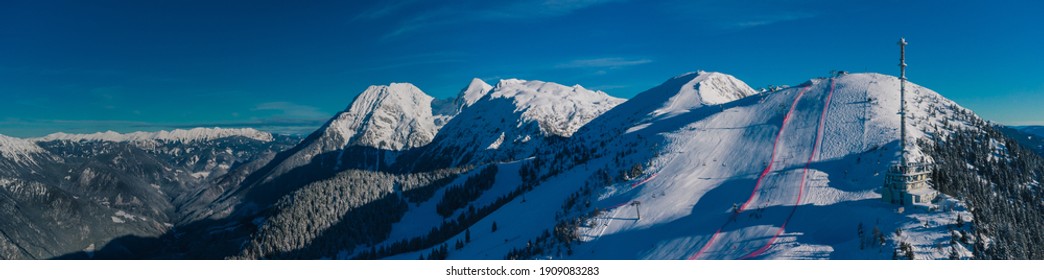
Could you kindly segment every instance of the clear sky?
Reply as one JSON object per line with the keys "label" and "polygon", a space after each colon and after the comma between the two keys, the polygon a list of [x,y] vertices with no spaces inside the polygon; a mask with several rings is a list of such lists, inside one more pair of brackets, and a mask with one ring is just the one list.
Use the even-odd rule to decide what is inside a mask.
{"label": "clear sky", "polygon": [[897,75],[897,38],[908,38],[908,78],[966,106],[987,119],[1013,125],[1044,124],[1044,5],[1037,1],[709,1],[689,0],[667,1],[544,0],[490,1],[94,1],[0,0],[0,134],[25,137],[57,132],[133,131],[202,126],[253,127],[281,132],[308,132],[348,105],[368,85],[410,81],[434,97],[452,97],[475,76],[493,84],[502,78],[534,79],[583,86],[626,98],[679,74],[700,69],[730,73],[756,88],[770,85],[797,84],[835,69]]}

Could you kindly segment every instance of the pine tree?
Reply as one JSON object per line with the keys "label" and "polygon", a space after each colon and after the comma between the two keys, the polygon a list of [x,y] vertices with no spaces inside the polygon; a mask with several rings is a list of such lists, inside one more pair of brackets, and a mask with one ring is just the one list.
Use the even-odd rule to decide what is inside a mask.
{"label": "pine tree", "polygon": [[465,232],[465,242],[470,244],[471,238],[470,228],[467,228]]}
{"label": "pine tree", "polygon": [[492,224],[491,228],[491,232],[496,232],[498,228],[497,225],[498,224],[494,221]]}
{"label": "pine tree", "polygon": [[878,242],[877,243],[877,246],[882,246],[886,244],[886,240],[885,237],[879,228],[875,225],[873,232],[874,241]]}

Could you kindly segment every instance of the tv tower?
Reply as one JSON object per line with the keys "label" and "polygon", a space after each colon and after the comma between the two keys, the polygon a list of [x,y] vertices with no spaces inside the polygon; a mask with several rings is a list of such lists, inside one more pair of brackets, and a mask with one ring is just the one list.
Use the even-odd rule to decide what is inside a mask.
{"label": "tv tower", "polygon": [[[930,188],[927,183],[932,170],[931,165],[921,161],[910,162],[907,158],[906,139],[905,83],[906,83],[905,69],[907,65],[905,61],[905,48],[907,41],[902,37],[898,43],[900,47],[900,68],[901,72],[900,79],[900,134],[901,158],[899,162],[890,166],[885,176],[885,182],[882,192],[882,200],[891,203],[900,205],[931,204],[939,193]],[[900,207],[900,213],[904,210]]]}
{"label": "tv tower", "polygon": [[905,62],[905,46],[909,43],[902,37],[898,43],[900,47],[900,61],[899,65],[901,70],[900,81],[900,110],[899,114],[901,119],[901,130],[900,128],[901,135],[900,139],[901,151],[901,165],[905,166],[907,165],[906,154],[906,146],[905,103],[905,84],[907,79],[905,75],[905,69],[907,65]]}

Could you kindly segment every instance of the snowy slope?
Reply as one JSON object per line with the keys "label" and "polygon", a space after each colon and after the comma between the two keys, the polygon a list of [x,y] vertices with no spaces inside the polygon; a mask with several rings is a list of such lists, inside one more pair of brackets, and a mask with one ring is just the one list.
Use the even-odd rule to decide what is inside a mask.
{"label": "snowy slope", "polygon": [[27,162],[33,162],[33,155],[46,152],[32,141],[11,137],[4,135],[0,135],[0,156],[16,163]]}
{"label": "snowy slope", "polygon": [[417,162],[441,162],[454,166],[472,163],[480,163],[492,160],[513,160],[527,157],[548,137],[569,137],[586,123],[624,101],[600,91],[592,91],[577,85],[571,87],[549,82],[510,79],[501,81],[484,97],[477,99],[479,94],[461,94],[462,98],[473,105],[468,106],[442,129]]}
{"label": "snowy slope", "polygon": [[333,137],[339,146],[356,145],[387,149],[398,150],[420,146],[428,143],[435,134],[433,119],[430,105],[433,98],[427,95],[414,85],[406,83],[393,83],[387,86],[371,86],[358,96],[352,103],[347,110],[339,114],[326,126],[323,137]]}
{"label": "snowy slope", "polygon": [[754,90],[744,83],[732,76],[720,73],[699,72],[689,73],[674,78],[669,82],[684,82],[676,92],[673,88],[659,88],[673,94],[663,106],[653,112],[654,117],[666,114],[674,115],[686,112],[691,109],[709,105],[714,105],[726,103],[754,94]]}
{"label": "snowy slope", "polygon": [[272,168],[264,170],[264,182],[270,181],[294,169],[317,162],[334,161],[331,165],[321,167],[331,170],[340,169],[346,148],[357,147],[396,151],[418,147],[429,143],[437,131],[432,110],[432,98],[410,83],[393,83],[389,85],[371,86],[357,96],[344,112],[339,113],[295,147],[285,152],[284,157],[277,158],[270,164]]}
{"label": "snowy slope", "polygon": [[457,113],[463,110],[463,109],[472,105],[479,100],[486,96],[493,87],[478,78],[474,78],[467,87],[463,89],[455,100],[457,107]]}
{"label": "snowy slope", "polygon": [[[646,166],[646,176],[656,176],[638,188],[626,183],[614,185],[603,194],[605,201],[642,201],[642,219],[631,223],[611,223],[600,231],[591,251],[606,246],[630,246],[634,251],[617,255],[579,254],[594,258],[719,259],[770,258],[889,258],[887,249],[883,255],[859,251],[855,241],[857,224],[864,223],[868,229],[876,223],[887,233],[898,227],[923,224],[922,220],[952,222],[956,212],[928,214],[924,217],[894,214],[895,207],[878,202],[883,170],[896,157],[898,117],[898,78],[875,74],[856,74],[833,79],[817,79],[803,85],[731,103],[724,111],[693,115],[681,129],[644,132],[664,135],[665,149],[647,160],[638,152],[635,159]],[[938,124],[941,117],[928,118],[929,112],[944,114],[954,104],[925,88],[910,84],[912,109],[911,138],[924,138],[926,130]],[[949,233],[943,231],[921,233],[915,244],[924,252]],[[634,209],[612,207],[603,218],[625,215]],[[648,242],[620,243],[645,234],[654,235]],[[688,233],[675,227],[689,228]]]}
{"label": "snowy slope", "polygon": [[486,95],[492,88],[492,86],[477,78],[473,78],[471,82],[466,87],[461,90],[455,98],[439,100],[434,100],[432,104],[433,112],[435,119],[435,124],[438,130],[464,109],[472,105]]}
{"label": "snowy slope", "polygon": [[538,81],[527,81],[515,79],[509,79],[500,81],[490,94],[490,100],[505,99],[511,100],[515,107],[514,112],[521,112],[521,118],[516,121],[516,127],[521,127],[535,122],[539,128],[541,134],[568,137],[589,121],[626,100],[610,96],[604,92],[588,90],[577,84],[571,87],[553,83]]}
{"label": "snowy slope", "polygon": [[[399,154],[429,144],[445,121],[449,121],[469,99],[462,97],[451,100],[436,100],[410,83],[393,83],[388,85],[374,85],[361,92],[344,111],[337,114],[321,127],[292,148],[282,152],[232,186],[206,203],[211,208],[200,212],[213,214],[215,218],[222,218],[235,212],[245,215],[253,215],[256,209],[275,202],[281,197],[312,182],[331,176],[348,169],[379,170],[395,163]],[[479,80],[474,80],[459,94],[471,98],[479,97],[488,86]],[[454,104],[459,98],[464,104]]]}
{"label": "snowy slope", "polygon": [[[884,170],[898,157],[898,78],[876,74],[856,74],[811,80],[799,86],[758,94],[730,76],[717,73],[694,73],[676,77],[612,109],[579,131],[571,140],[597,147],[596,158],[550,177],[527,194],[527,203],[517,198],[472,226],[472,241],[462,249],[449,252],[449,258],[470,259],[503,258],[514,249],[522,249],[566,217],[580,217],[579,238],[569,249],[547,250],[537,258],[615,259],[709,259],[780,258],[887,259],[900,242],[911,243],[918,258],[947,258],[951,228],[958,216],[971,217],[961,203],[945,197],[938,202],[939,210],[909,207],[899,214],[896,206],[879,202]],[[928,89],[911,83],[907,85],[910,139],[936,139],[965,124],[948,121],[961,107]],[[592,186],[591,207],[576,206],[566,210],[558,206],[570,196],[585,191],[584,186]],[[860,224],[868,237],[875,228],[884,234],[886,245],[877,245],[856,235]],[[427,249],[391,257],[412,260]],[[966,258],[971,253],[968,249],[958,245],[953,249]],[[490,233],[491,223],[497,222],[500,230]],[[912,158],[922,157],[915,147]],[[641,171],[635,176],[626,173],[631,170]],[[457,234],[450,242],[464,237]]]}
{"label": "snowy slope", "polygon": [[[704,107],[731,102],[755,94],[754,90],[734,77],[723,73],[698,71],[688,73],[674,77],[655,87],[638,94],[628,102],[624,103],[594,120],[591,124],[583,128],[578,136],[584,137],[589,141],[605,141],[625,132],[630,132],[643,129],[656,122],[662,123],[671,121],[663,121],[679,115],[697,110],[713,110]],[[717,111],[722,107],[714,106]]]}

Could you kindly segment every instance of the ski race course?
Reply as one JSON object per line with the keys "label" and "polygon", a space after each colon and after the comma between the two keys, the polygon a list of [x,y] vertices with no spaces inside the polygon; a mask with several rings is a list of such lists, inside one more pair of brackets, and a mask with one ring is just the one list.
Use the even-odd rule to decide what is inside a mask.
{"label": "ski race course", "polygon": [[[718,229],[690,259],[744,259],[757,257],[770,248],[778,237],[785,232],[786,225],[794,215],[805,191],[809,166],[816,156],[822,137],[823,126],[834,88],[834,82],[831,78],[825,90],[817,88],[815,93],[807,94],[811,86],[801,90],[795,98],[774,141],[769,164],[759,176],[749,199],[731,213],[728,221]],[[795,115],[795,111],[799,106],[806,108],[821,106],[822,110],[801,110]],[[808,123],[819,123],[815,126],[807,127]]]}

